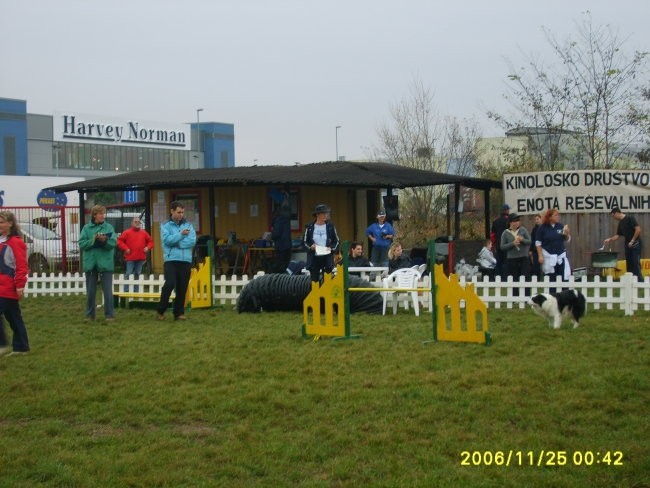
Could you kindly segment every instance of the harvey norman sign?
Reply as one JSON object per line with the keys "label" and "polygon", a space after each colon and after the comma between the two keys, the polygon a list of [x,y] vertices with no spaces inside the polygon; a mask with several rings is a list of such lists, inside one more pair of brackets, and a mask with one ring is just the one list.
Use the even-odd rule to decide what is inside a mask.
{"label": "harvey norman sign", "polygon": [[54,113],[54,132],[53,137],[55,141],[92,143],[99,144],[136,146],[189,150],[190,135],[187,127],[180,124],[169,124],[112,118],[99,116],[68,113]]}
{"label": "harvey norman sign", "polygon": [[511,207],[511,211],[520,214],[536,214],[554,207],[565,213],[605,213],[618,206],[625,213],[650,212],[650,172],[646,170],[586,170],[584,171],[557,171],[509,174],[504,175],[503,183],[505,202]]}

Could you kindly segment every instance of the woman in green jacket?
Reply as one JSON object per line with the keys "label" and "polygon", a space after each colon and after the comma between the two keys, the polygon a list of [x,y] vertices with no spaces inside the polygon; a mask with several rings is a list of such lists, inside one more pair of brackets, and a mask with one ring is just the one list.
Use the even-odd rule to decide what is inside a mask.
{"label": "woman in green jacket", "polygon": [[87,294],[86,309],[85,313],[87,322],[95,320],[97,283],[98,279],[101,283],[104,299],[104,306],[105,320],[114,321],[113,286],[114,255],[117,239],[114,229],[111,224],[105,222],[106,214],[106,208],[96,204],[91,210],[91,221],[82,228],[78,242],[82,255],[82,267],[85,274]]}

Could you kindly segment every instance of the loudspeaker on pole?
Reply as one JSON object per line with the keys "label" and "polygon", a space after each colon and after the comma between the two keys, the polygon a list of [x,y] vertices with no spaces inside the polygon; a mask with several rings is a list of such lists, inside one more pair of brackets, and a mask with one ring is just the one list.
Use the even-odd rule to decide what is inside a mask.
{"label": "loudspeaker on pole", "polygon": [[395,221],[399,220],[398,195],[388,195],[383,197],[384,208],[386,213],[386,219],[390,221]]}

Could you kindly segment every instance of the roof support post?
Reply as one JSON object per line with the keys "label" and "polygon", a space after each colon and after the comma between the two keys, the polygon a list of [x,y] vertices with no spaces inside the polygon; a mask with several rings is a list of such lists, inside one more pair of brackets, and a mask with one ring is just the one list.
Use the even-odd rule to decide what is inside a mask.
{"label": "roof support post", "polygon": [[454,186],[454,239],[457,240],[460,238],[460,216],[459,207],[461,195],[460,194],[460,183],[455,183]]}
{"label": "roof support post", "polygon": [[483,190],[484,196],[484,219],[485,239],[489,239],[491,230],[490,213],[490,190],[491,189],[487,188]]}

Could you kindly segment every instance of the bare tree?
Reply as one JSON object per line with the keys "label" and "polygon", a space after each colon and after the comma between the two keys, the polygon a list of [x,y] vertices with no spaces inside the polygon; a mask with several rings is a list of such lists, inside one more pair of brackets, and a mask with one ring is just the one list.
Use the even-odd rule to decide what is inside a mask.
{"label": "bare tree", "polygon": [[[433,93],[419,81],[415,81],[411,88],[410,97],[391,107],[391,121],[378,128],[379,145],[373,153],[381,159],[413,168],[445,173],[452,172],[464,175],[471,174],[474,170],[474,146],[479,134],[478,124],[474,121],[459,121],[452,117],[442,117],[435,110]],[[398,226],[398,236],[407,246],[420,245],[444,230],[446,223],[446,210],[448,189],[443,186],[429,186],[408,188],[400,191],[400,209],[401,219]]]}
{"label": "bare tree", "polygon": [[463,176],[473,176],[476,172],[476,142],[481,136],[481,130],[478,122],[474,119],[460,119],[449,116],[444,119],[443,127],[444,131],[444,136],[441,147],[441,152],[447,160],[448,164],[448,169],[453,169],[453,173]]}
{"label": "bare tree", "polygon": [[587,156],[585,166],[610,168],[620,164],[629,145],[639,141],[641,133],[639,126],[629,115],[640,102],[639,87],[647,74],[647,53],[636,51],[629,57],[624,50],[627,39],[621,37],[609,26],[594,26],[587,11],[582,22],[577,27],[575,39],[570,36],[561,42],[547,28],[542,29],[559,63],[548,67],[537,59],[529,59],[527,66],[509,74],[510,92],[506,97],[512,102],[517,114],[513,117],[491,112],[487,114],[507,129],[518,128],[535,129],[530,132],[530,148],[539,169],[560,169]]}
{"label": "bare tree", "polygon": [[639,162],[640,169],[650,169],[650,82],[648,85],[639,89],[640,97],[643,103],[636,106],[630,107],[629,116],[631,123],[638,127],[642,136],[641,144],[636,148],[635,155]]}
{"label": "bare tree", "polygon": [[488,112],[488,116],[498,123],[512,135],[522,135],[528,138],[526,154],[512,154],[505,159],[515,166],[526,166],[530,163],[540,169],[555,170],[561,166],[564,156],[561,150],[566,133],[565,128],[569,119],[571,107],[571,80],[560,74],[551,75],[540,61],[531,58],[527,68],[515,69],[509,64],[511,73],[508,77],[510,93],[503,96],[516,109],[516,115],[507,117],[496,112]]}
{"label": "bare tree", "polygon": [[627,146],[639,138],[639,128],[631,122],[628,116],[629,108],[639,103],[637,75],[643,74],[647,53],[635,52],[630,60],[625,54],[623,49],[626,39],[622,39],[610,26],[594,26],[588,13],[578,29],[578,40],[561,43],[556,40],[549,31],[545,30],[546,36],[557,55],[567,68],[569,76],[575,83],[575,117],[573,121],[573,129],[584,133],[587,137],[582,139],[592,167],[603,166],[607,168],[613,167]]}

